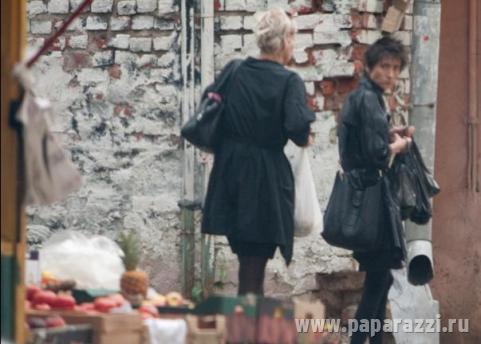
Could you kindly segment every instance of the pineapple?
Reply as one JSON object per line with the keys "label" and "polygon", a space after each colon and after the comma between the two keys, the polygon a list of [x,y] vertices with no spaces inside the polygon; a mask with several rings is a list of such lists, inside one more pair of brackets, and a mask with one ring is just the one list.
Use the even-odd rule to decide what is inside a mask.
{"label": "pineapple", "polygon": [[119,236],[117,242],[124,254],[122,258],[125,269],[126,270],[121,277],[120,285],[123,296],[130,301],[134,305],[142,302],[142,301],[146,296],[149,283],[149,279],[147,273],[144,271],[137,269],[138,264],[140,260],[141,247],[138,235],[133,230],[126,232],[122,232]]}

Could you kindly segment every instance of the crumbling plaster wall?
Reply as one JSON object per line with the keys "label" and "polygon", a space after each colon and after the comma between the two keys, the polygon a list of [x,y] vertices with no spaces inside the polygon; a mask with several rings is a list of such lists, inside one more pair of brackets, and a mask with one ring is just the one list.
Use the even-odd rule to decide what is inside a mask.
{"label": "crumbling plaster wall", "polygon": [[[57,42],[53,51],[42,58],[35,68],[38,93],[51,99],[56,109],[55,128],[84,177],[83,188],[66,201],[46,208],[29,209],[29,241],[42,241],[54,231],[68,229],[114,237],[117,231],[127,228],[136,228],[141,235],[145,252],[143,266],[151,275],[154,287],[162,292],[180,288],[180,226],[177,202],[181,197],[182,153],[179,135],[181,93],[180,56],[180,0],[94,0],[92,6],[76,20],[67,33]],[[305,79],[309,105],[316,111],[317,119],[313,127],[317,135],[315,144],[311,150],[312,166],[321,207],[325,207],[338,163],[335,129],[335,119],[346,94],[354,88],[362,71],[362,55],[368,45],[380,37],[381,18],[391,1],[363,0],[215,0],[215,63],[217,71],[231,58],[257,54],[253,32],[255,13],[275,6],[296,9],[299,13],[295,20],[299,30],[296,41],[295,61],[291,67]],[[356,268],[348,252],[327,246],[317,232],[308,237],[296,240],[293,263],[287,269],[279,255],[268,264],[265,289],[272,295],[302,294],[317,289],[315,274]],[[81,0],[28,0],[29,33],[29,52],[34,51],[77,6]],[[222,238],[217,245],[222,247],[217,260],[217,278],[227,294],[235,291],[237,280],[237,262]],[[408,73],[403,73],[397,100],[391,97],[390,106],[398,109],[409,89]],[[398,36],[406,46],[410,45],[412,18],[409,10]]]}

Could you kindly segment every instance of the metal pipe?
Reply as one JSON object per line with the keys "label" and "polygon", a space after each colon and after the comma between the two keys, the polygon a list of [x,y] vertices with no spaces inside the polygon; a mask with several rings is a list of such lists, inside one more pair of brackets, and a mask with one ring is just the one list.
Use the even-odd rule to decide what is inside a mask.
{"label": "metal pipe", "polygon": [[477,37],[477,4],[478,0],[470,0],[469,5],[469,28],[468,47],[469,51],[468,62],[468,117],[468,172],[468,189],[473,192],[479,192],[478,169],[477,155],[478,143],[478,135],[477,131],[478,127],[478,116],[477,112],[478,108],[477,89]]}
{"label": "metal pipe", "polygon": [[214,79],[214,5],[213,0],[203,0],[201,3],[201,86],[204,90]]}
{"label": "metal pipe", "polygon": [[[203,0],[201,3],[201,89],[203,90],[214,81],[214,4],[213,0]],[[215,239],[211,235],[202,234],[201,239],[201,281],[203,294],[204,298],[212,292],[215,276],[215,251],[213,256],[212,253]],[[202,190],[202,199],[204,199],[207,187],[209,174],[211,170],[210,161],[206,153],[200,153],[206,155],[205,163],[202,166],[201,176],[202,182],[201,188]]]}
{"label": "metal pipe", "polygon": [[[182,270],[182,290],[185,297],[191,297],[194,281],[194,264],[195,260],[194,251],[195,235],[194,206],[194,174],[195,152],[194,147],[184,140],[183,145],[184,156],[183,159],[183,169],[182,200],[178,203],[181,210],[182,233],[181,244]],[[182,115],[181,123],[184,124],[189,118],[192,106],[190,97],[189,86],[188,59],[188,12],[186,0],[181,0],[181,61],[182,83]]]}
{"label": "metal pipe", "polygon": [[[411,79],[412,87],[411,91],[412,111],[410,117],[410,123],[416,127],[416,140],[427,165],[433,172],[434,166],[435,136],[437,91],[441,10],[440,0],[427,1],[423,0],[416,0],[414,4],[413,23],[413,37],[411,71]],[[433,277],[432,242],[432,222],[422,226],[406,221],[406,235],[408,250],[408,279],[413,284],[425,284]]]}

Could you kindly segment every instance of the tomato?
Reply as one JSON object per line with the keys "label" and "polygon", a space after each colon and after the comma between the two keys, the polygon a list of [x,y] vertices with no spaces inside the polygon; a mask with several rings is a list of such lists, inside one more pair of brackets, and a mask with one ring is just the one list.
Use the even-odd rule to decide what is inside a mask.
{"label": "tomato", "polygon": [[26,289],[26,298],[28,301],[32,301],[35,294],[41,290],[38,286],[32,285],[28,285]]}
{"label": "tomato", "polygon": [[57,309],[72,310],[75,308],[75,304],[76,304],[75,300],[72,296],[68,295],[58,295],[55,301],[51,305],[52,307]]}
{"label": "tomato", "polygon": [[99,311],[100,312],[108,313],[111,309],[116,307],[117,306],[117,302],[107,297],[100,297],[95,300],[94,304],[95,310]]}
{"label": "tomato", "polygon": [[76,306],[76,308],[77,310],[86,312],[87,311],[91,311],[95,309],[94,303],[83,303],[83,304]]}
{"label": "tomato", "polygon": [[46,304],[51,305],[56,302],[57,296],[54,292],[50,291],[45,291],[41,290],[36,293],[35,294],[33,298],[33,304]]}

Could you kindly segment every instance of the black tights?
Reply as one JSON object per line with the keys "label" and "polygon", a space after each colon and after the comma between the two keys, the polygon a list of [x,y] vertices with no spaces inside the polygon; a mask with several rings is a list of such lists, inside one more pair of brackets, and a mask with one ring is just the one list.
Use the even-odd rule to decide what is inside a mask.
{"label": "black tights", "polygon": [[253,293],[257,295],[263,295],[264,274],[266,265],[269,258],[260,256],[242,256],[238,255],[239,263],[239,282],[238,295],[243,295],[249,293]]}
{"label": "black tights", "polygon": [[[362,319],[367,319],[371,322],[371,319],[377,319],[381,322],[381,330],[382,328],[384,323],[385,317],[387,299],[389,290],[393,282],[393,278],[389,269],[387,270],[379,270],[367,271],[364,286],[362,297],[356,313],[355,318],[358,322],[358,325],[363,323],[359,322]],[[357,331],[352,333],[351,344],[364,344],[365,340],[370,334],[366,332]],[[382,330],[369,339],[371,344],[381,344],[383,339],[383,332]]]}

